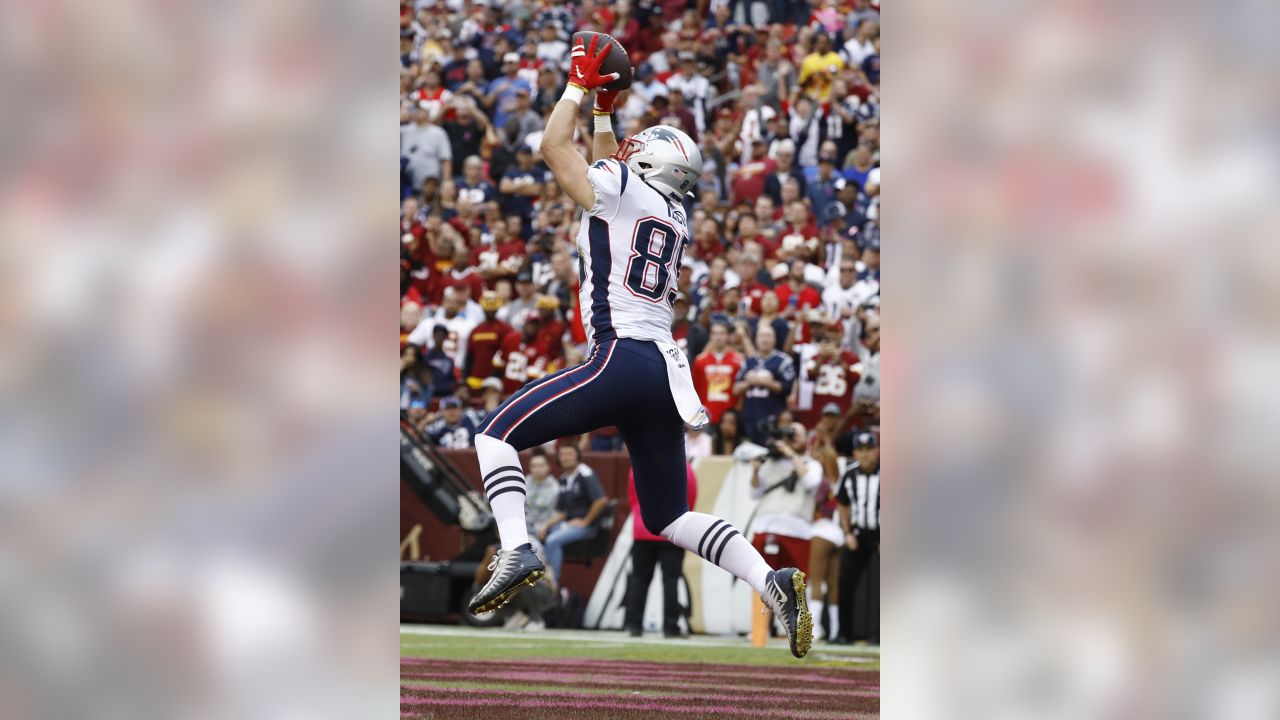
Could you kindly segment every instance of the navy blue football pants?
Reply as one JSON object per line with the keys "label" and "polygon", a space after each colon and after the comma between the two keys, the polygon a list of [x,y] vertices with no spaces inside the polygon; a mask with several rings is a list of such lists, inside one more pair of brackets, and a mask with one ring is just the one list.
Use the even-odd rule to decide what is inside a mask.
{"label": "navy blue football pants", "polygon": [[667,375],[666,362],[654,342],[618,338],[598,344],[587,361],[525,385],[486,417],[480,433],[506,442],[519,451],[553,440],[611,426],[617,426],[630,454],[638,500],[647,527],[661,530],[688,511],[684,443],[684,424],[675,407]]}

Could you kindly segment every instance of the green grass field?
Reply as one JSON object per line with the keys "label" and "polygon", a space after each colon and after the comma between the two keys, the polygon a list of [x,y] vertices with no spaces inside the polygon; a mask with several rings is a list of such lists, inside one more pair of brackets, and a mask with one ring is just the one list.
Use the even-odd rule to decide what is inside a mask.
{"label": "green grass field", "polygon": [[723,718],[878,718],[879,698],[879,648],[817,644],[805,659],[792,659],[784,641],[774,640],[766,648],[753,648],[745,638],[695,637],[671,641],[656,635],[633,639],[620,632],[564,631],[521,633],[450,626],[421,625],[401,627],[402,718],[580,719],[633,720],[650,717]]}

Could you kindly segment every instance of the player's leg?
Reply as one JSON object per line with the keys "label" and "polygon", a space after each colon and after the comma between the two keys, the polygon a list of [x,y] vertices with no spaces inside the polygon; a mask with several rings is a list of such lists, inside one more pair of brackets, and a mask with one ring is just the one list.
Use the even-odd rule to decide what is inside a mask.
{"label": "player's leg", "polygon": [[793,655],[803,657],[811,643],[811,621],[805,596],[804,574],[792,567],[774,572],[759,553],[733,526],[722,519],[689,510],[687,502],[683,426],[668,394],[664,403],[651,403],[619,427],[627,446],[635,475],[636,492],[647,527],[663,529],[659,533],[676,545],[694,553],[745,581],[776,609],[790,636]]}
{"label": "player's leg", "polygon": [[586,362],[525,386],[490,414],[474,439],[485,493],[497,524],[502,550],[494,560],[495,570],[491,579],[470,602],[473,614],[495,609],[511,599],[523,586],[537,581],[545,572],[545,567],[530,545],[526,523],[524,504],[526,494],[524,473],[518,455],[519,451],[557,438],[580,434],[606,424],[604,408],[609,407],[604,380],[616,342],[611,341],[597,346]]}

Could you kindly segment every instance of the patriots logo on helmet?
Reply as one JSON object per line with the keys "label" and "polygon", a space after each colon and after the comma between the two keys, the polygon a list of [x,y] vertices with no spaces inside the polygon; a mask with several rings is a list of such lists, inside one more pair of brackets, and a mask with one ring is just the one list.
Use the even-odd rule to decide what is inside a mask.
{"label": "patriots logo on helmet", "polygon": [[659,126],[650,129],[648,132],[652,138],[665,140],[675,145],[686,158],[688,158],[688,153],[685,149],[682,141],[676,133],[669,129],[664,127]]}
{"label": "patriots logo on helmet", "polygon": [[654,138],[666,140],[671,142],[679,144],[680,140],[678,136],[674,132],[667,128],[663,127],[653,127],[649,132]]}

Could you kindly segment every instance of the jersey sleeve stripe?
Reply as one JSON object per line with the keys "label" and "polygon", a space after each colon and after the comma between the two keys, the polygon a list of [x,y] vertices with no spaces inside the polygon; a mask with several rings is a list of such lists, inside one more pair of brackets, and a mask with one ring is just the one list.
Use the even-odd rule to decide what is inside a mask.
{"label": "jersey sleeve stripe", "polygon": [[621,196],[625,193],[629,177],[629,170],[625,162],[620,160],[617,161],[621,171],[621,178],[619,195]]}
{"label": "jersey sleeve stripe", "polygon": [[617,335],[612,323],[609,299],[609,276],[612,264],[608,224],[597,216],[589,216],[589,236],[590,268],[592,288],[591,295],[591,324],[594,330],[593,339],[597,344],[616,339]]}

